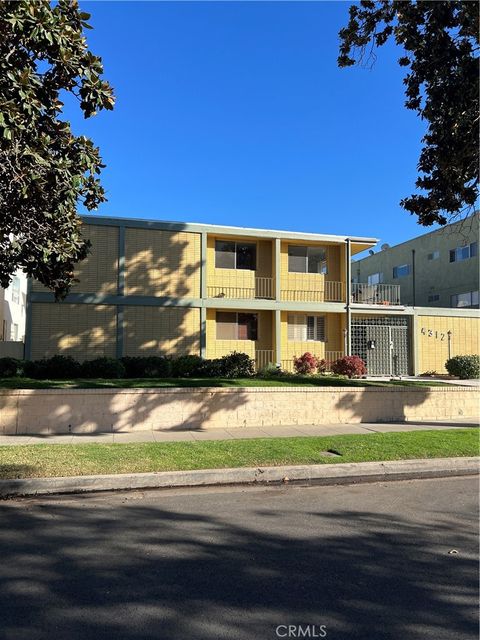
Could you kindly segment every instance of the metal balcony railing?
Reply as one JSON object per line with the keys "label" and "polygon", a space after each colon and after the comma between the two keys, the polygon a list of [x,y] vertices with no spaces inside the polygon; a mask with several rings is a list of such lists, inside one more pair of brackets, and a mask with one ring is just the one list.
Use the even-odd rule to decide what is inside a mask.
{"label": "metal balcony railing", "polygon": [[257,371],[258,371],[270,364],[275,364],[274,351],[275,350],[271,349],[269,350],[255,350],[254,361],[255,359],[255,367]]}
{"label": "metal balcony railing", "polygon": [[225,286],[219,285],[211,286],[207,286],[207,293],[208,297],[217,298],[250,299],[275,299],[275,291],[274,278],[268,277],[255,277],[255,281],[254,286]]}
{"label": "metal balcony railing", "polygon": [[400,285],[378,284],[352,283],[352,303],[390,306],[391,305],[401,305],[400,298]]}

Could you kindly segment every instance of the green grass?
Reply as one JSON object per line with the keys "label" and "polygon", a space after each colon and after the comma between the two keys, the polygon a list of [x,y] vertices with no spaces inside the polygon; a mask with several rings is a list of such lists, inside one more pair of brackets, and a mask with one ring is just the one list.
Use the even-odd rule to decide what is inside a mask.
{"label": "green grass", "polygon": [[207,378],[158,378],[148,379],[144,378],[134,379],[86,379],[64,380],[39,380],[28,378],[0,378],[0,389],[58,389],[81,388],[154,388],[177,387],[260,387],[323,386],[360,387],[370,386],[377,387],[404,386],[412,387],[439,386],[448,386],[440,382],[401,380],[388,381],[356,380],[332,376],[294,376],[282,378],[241,378],[237,379]]}
{"label": "green grass", "polygon": [[[59,476],[178,470],[256,466],[275,466],[289,464],[308,464],[395,460],[421,458],[475,456],[479,454],[478,430],[463,428],[456,429],[361,435],[345,435],[320,437],[266,438],[223,441],[199,441],[159,443],[62,445],[63,444],[17,445],[0,446],[0,478],[48,477]],[[331,457],[323,453],[331,448],[342,455]]]}

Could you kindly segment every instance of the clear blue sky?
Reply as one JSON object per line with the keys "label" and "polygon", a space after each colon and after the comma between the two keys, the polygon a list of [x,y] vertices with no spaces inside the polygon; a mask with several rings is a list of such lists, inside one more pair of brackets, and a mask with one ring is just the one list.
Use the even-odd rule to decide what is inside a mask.
{"label": "clear blue sky", "polygon": [[88,41],[93,52],[103,58],[106,78],[113,84],[117,98],[116,109],[86,121],[68,103],[65,116],[72,120],[76,132],[91,136],[100,147],[106,166],[102,179],[110,201],[99,208],[98,214],[372,236],[394,244],[427,231],[399,206],[399,201],[413,190],[423,124],[413,112],[405,110],[401,68],[396,64],[399,53],[393,45],[381,48],[374,69],[337,69],[338,30],[347,23],[349,3],[339,2],[246,2],[240,3],[82,2],[82,8],[92,14]]}

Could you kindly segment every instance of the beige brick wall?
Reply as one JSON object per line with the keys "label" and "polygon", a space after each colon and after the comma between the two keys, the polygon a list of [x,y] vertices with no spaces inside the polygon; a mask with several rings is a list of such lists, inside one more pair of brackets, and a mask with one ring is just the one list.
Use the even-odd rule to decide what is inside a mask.
{"label": "beige brick wall", "polygon": [[199,355],[200,346],[199,342],[200,334],[200,310],[196,308],[133,306],[125,306],[124,311],[125,332],[124,337],[124,354],[128,356],[151,355],[176,355],[194,354]]}
{"label": "beige brick wall", "polygon": [[200,297],[201,237],[199,233],[181,232],[174,232],[159,230],[126,228],[126,254],[125,258],[126,274],[126,295],[185,297]]}
{"label": "beige brick wall", "polygon": [[69,355],[79,360],[90,359],[101,357],[115,357],[116,347],[116,316],[115,307],[110,305],[99,305],[56,303],[32,303],[32,348],[31,359],[38,359],[58,354]]}
{"label": "beige brick wall", "polygon": [[287,389],[274,388],[140,389],[14,390],[0,390],[0,434],[29,433],[83,433],[107,431],[164,430],[198,428],[236,428],[257,426],[295,425],[311,425],[410,420],[431,420],[463,418],[476,419],[478,414],[479,390],[472,388],[439,387],[405,388],[332,388],[309,389],[292,387]]}
{"label": "beige brick wall", "polygon": [[[75,276],[80,281],[71,288],[72,293],[93,293],[107,295],[116,295],[118,283],[118,228],[97,225],[83,224],[82,233],[85,238],[90,240],[92,244],[90,253],[87,258],[76,266]],[[48,290],[36,281],[32,281],[32,290],[42,292]]]}

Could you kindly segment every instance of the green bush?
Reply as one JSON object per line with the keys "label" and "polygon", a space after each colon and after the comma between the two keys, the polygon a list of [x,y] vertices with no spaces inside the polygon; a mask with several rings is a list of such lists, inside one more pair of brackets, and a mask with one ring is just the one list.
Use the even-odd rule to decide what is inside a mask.
{"label": "green bush", "polygon": [[270,363],[257,372],[257,377],[262,378],[272,378],[285,377],[291,375],[287,372],[283,370],[278,366],[274,364]]}
{"label": "green bush", "polygon": [[21,376],[23,372],[23,364],[20,360],[10,357],[4,357],[0,359],[0,377],[14,377]]}
{"label": "green bush", "polygon": [[112,358],[103,357],[92,360],[85,361],[81,366],[80,376],[84,378],[101,378],[112,379],[125,377],[126,371],[124,364],[120,360]]}
{"label": "green bush", "polygon": [[447,360],[445,367],[450,375],[463,379],[476,379],[480,377],[480,355],[463,355],[461,356],[456,356]]}
{"label": "green bush", "polygon": [[235,378],[250,377],[255,375],[255,364],[254,360],[244,353],[235,351],[221,358],[222,377],[229,378]]}
{"label": "green bush", "polygon": [[172,367],[172,363],[170,359],[161,356],[131,357],[126,356],[120,359],[125,368],[125,377],[130,378],[165,378],[171,376]]}
{"label": "green bush", "polygon": [[223,376],[223,363],[221,359],[207,359],[202,362],[199,373],[199,377],[206,378],[218,378]]}
{"label": "green bush", "polygon": [[173,377],[179,377],[179,378],[200,376],[204,360],[200,357],[196,355],[185,355],[171,360],[171,373]]}
{"label": "green bush", "polygon": [[81,366],[75,359],[70,356],[56,355],[50,358],[33,361],[25,361],[23,364],[23,374],[27,377],[38,379],[70,379],[79,377]]}

